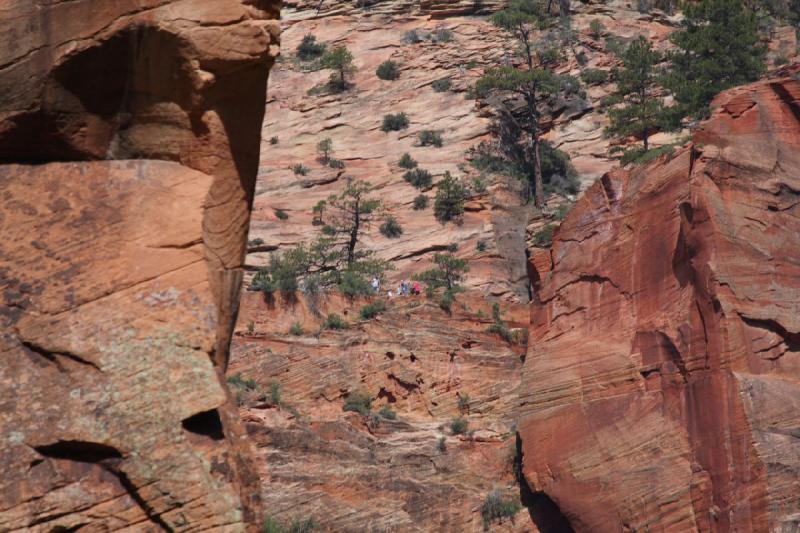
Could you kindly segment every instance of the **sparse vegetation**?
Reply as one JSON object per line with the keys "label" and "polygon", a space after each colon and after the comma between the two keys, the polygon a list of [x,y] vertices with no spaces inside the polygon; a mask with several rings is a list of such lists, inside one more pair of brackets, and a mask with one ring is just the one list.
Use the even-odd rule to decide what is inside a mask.
{"label": "sparse vegetation", "polygon": [[412,169],[417,167],[418,165],[417,161],[412,158],[409,153],[404,153],[398,161],[398,166],[402,168],[408,169]]}
{"label": "sparse vegetation", "polygon": [[273,136],[269,139],[269,143],[272,145],[276,145],[279,143],[279,139],[277,136]]}
{"label": "sparse vegetation", "polygon": [[247,331],[249,335],[252,335],[254,333],[255,329],[255,325],[253,321],[249,321],[247,324]]}
{"label": "sparse vegetation", "polygon": [[390,60],[388,60],[383,62],[377,67],[376,72],[377,77],[383,80],[394,80],[399,79],[400,73],[397,62]]}
{"label": "sparse vegetation", "polygon": [[437,450],[441,453],[446,453],[447,448],[446,443],[446,438],[447,437],[441,436],[437,442],[437,447],[436,445]]}
{"label": "sparse vegetation", "polygon": [[404,180],[416,188],[422,190],[426,190],[430,188],[432,184],[432,176],[430,172],[426,170],[418,168],[405,172],[403,176]]}
{"label": "sparse vegetation", "polygon": [[483,521],[484,530],[488,531],[491,523],[497,521],[501,523],[505,518],[512,518],[523,508],[517,499],[509,498],[503,498],[499,491],[493,489],[486,497],[481,507],[481,514]]}
{"label": "sparse vegetation", "polygon": [[501,315],[499,303],[495,302],[492,307],[492,312],[493,324],[488,327],[487,331],[490,333],[496,334],[507,342],[513,342],[513,335],[502,318]]}
{"label": "sparse vegetation", "polygon": [[445,92],[449,90],[451,86],[451,82],[450,78],[443,78],[433,81],[431,84],[432,89],[436,92]]}
{"label": "sparse vegetation", "polygon": [[488,246],[487,242],[485,239],[481,239],[477,241],[476,246],[477,251],[481,252],[485,252],[487,250]]}
{"label": "sparse vegetation", "polygon": [[397,238],[401,236],[403,232],[403,230],[400,224],[394,216],[388,215],[383,222],[379,228],[381,234],[388,238]]}
{"label": "sparse vegetation", "polygon": [[450,253],[435,253],[433,259],[435,267],[422,272],[414,276],[415,279],[426,283],[428,296],[432,296],[437,289],[443,289],[447,292],[458,292],[462,290],[460,285],[464,278],[465,274],[470,270],[466,260],[458,258]]}
{"label": "sparse vegetation", "polygon": [[450,429],[453,435],[457,435],[466,434],[468,430],[469,426],[468,420],[462,417],[457,417],[450,422]]}
{"label": "sparse vegetation", "polygon": [[347,329],[349,326],[345,320],[339,315],[335,313],[329,313],[326,318],[322,325],[323,329],[336,330],[340,330]]}
{"label": "sparse vegetation", "polygon": [[584,69],[580,74],[582,81],[588,85],[599,85],[607,82],[609,75],[607,71],[599,69],[594,69],[590,68],[588,69]]}
{"label": "sparse vegetation", "polygon": [[309,169],[299,162],[298,164],[296,164],[291,167],[294,174],[297,175],[305,176],[309,173]]}
{"label": "sparse vegetation", "polygon": [[454,178],[449,172],[445,172],[444,178],[438,183],[434,201],[434,215],[437,220],[443,224],[449,221],[460,219],[464,212],[464,203],[466,195],[464,188],[460,181]]}
{"label": "sparse vegetation", "polygon": [[483,179],[479,177],[473,178],[472,186],[472,190],[477,194],[481,194],[486,192],[487,186]]}
{"label": "sparse vegetation", "polygon": [[289,333],[294,336],[299,336],[303,335],[304,331],[303,326],[299,323],[295,322],[290,326]]}
{"label": "sparse vegetation", "polygon": [[318,155],[319,161],[324,164],[328,164],[331,160],[331,154],[333,150],[333,146],[332,139],[327,137],[318,142],[316,147]]}
{"label": "sparse vegetation", "polygon": [[385,305],[383,301],[379,300],[372,303],[362,306],[360,310],[360,315],[363,320],[369,320],[377,316],[385,311]]}
{"label": "sparse vegetation", "polygon": [[388,405],[384,405],[380,410],[378,414],[382,417],[388,420],[395,420],[397,417],[396,412],[391,409]]}
{"label": "sparse vegetation", "polygon": [[327,85],[329,91],[334,93],[343,91],[347,89],[349,85],[347,80],[356,71],[353,61],[353,55],[343,46],[338,46],[324,53],[320,59],[320,65],[324,68],[330,69],[334,71],[331,75]]}
{"label": "sparse vegetation", "polygon": [[312,518],[307,518],[303,519],[297,518],[293,519],[291,523],[287,525],[271,517],[266,517],[263,525],[261,529],[262,533],[310,533],[318,529],[319,527],[318,523]]}
{"label": "sparse vegetation", "polygon": [[460,393],[457,395],[458,401],[458,406],[459,412],[463,415],[469,413],[470,402],[470,398],[469,394],[465,393]]}
{"label": "sparse vegetation", "polygon": [[429,201],[428,197],[424,194],[420,194],[415,197],[413,202],[413,206],[412,206],[415,211],[422,210],[426,209],[428,207]]}
{"label": "sparse vegetation", "polygon": [[396,114],[388,114],[384,116],[381,128],[381,130],[387,133],[391,131],[399,131],[408,128],[409,124],[409,120],[407,115],[404,111]]}
{"label": "sparse vegetation", "polygon": [[557,227],[553,224],[547,224],[540,230],[534,234],[533,241],[534,245],[538,247],[548,247],[552,244],[552,240],[554,232]]}
{"label": "sparse vegetation", "polygon": [[280,383],[273,381],[270,385],[269,399],[272,405],[278,406],[282,406],[282,399],[280,389]]}
{"label": "sparse vegetation", "polygon": [[370,395],[362,391],[356,391],[349,394],[344,403],[343,407],[343,411],[356,412],[364,416],[366,416],[370,414],[372,399]]}
{"label": "sparse vegetation", "polygon": [[426,146],[443,147],[443,141],[442,137],[439,133],[432,130],[424,130],[419,133],[418,137],[418,141],[420,146]]}
{"label": "sparse vegetation", "polygon": [[275,216],[280,220],[286,220],[290,217],[289,216],[284,209],[276,209],[275,212]]}
{"label": "sparse vegetation", "polygon": [[316,36],[307,33],[303,38],[296,50],[297,57],[303,61],[310,61],[322,57],[326,50],[326,45],[322,43],[317,43]]}
{"label": "sparse vegetation", "polygon": [[589,27],[590,31],[589,33],[592,38],[597,39],[601,37],[605,30],[604,25],[600,21],[595,19],[591,21]]}
{"label": "sparse vegetation", "polygon": [[259,246],[264,244],[264,240],[261,238],[256,238],[248,241],[248,246]]}

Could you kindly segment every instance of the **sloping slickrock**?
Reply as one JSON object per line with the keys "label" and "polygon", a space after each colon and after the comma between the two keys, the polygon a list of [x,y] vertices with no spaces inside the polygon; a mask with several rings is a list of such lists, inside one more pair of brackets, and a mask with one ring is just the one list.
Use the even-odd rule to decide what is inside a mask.
{"label": "sloping slickrock", "polygon": [[[497,489],[518,498],[511,471],[516,448],[513,423],[528,306],[503,305],[503,316],[512,332],[522,335],[512,344],[487,331],[492,307],[476,292],[460,294],[451,316],[423,296],[397,296],[386,300],[387,311],[368,321],[357,316],[365,300],[351,302],[331,295],[317,302],[318,317],[303,294],[285,301],[278,295],[266,302],[261,292],[244,293],[229,375],[235,380],[253,380],[253,390],[239,390],[242,401],[242,417],[257,448],[266,510],[278,520],[312,517],[329,531],[484,531],[479,508],[490,491]],[[374,398],[369,416],[342,410],[348,395],[364,392]],[[531,531],[531,524],[523,509],[514,518],[492,526],[497,531]],[[340,331],[320,329],[321,318],[332,312],[339,313],[351,327]],[[449,423],[462,414],[469,422],[469,435],[452,434]],[[393,421],[379,415],[384,406],[397,413]],[[280,406],[272,400],[273,390],[279,390]],[[293,323],[303,329],[290,333]]]}
{"label": "sloping slickrock", "polygon": [[258,479],[253,470],[236,410],[221,380],[237,305],[249,212],[255,180],[267,74],[278,48],[277,3],[206,0],[11,2],[0,7],[0,196],[0,452],[0,531],[138,531],[185,530],[241,531],[259,522]]}
{"label": "sloping slickrock", "polygon": [[538,256],[532,265],[537,301],[532,304],[530,341],[520,389],[520,428],[525,476],[532,490],[548,495],[577,531],[793,531],[800,525],[800,458],[797,453],[800,418],[800,153],[800,81],[791,73],[723,93],[716,101],[712,116],[695,134],[691,145],[673,156],[632,172],[620,171],[607,175],[590,188],[565,220],[552,247],[549,265]]}

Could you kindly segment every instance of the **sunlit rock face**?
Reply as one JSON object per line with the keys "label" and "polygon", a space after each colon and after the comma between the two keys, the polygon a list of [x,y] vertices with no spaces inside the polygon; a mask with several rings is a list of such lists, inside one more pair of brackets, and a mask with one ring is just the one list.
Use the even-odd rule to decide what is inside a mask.
{"label": "sunlit rock face", "polygon": [[785,72],[765,81],[725,92],[716,99],[712,116],[695,133],[691,145],[672,156],[631,172],[612,172],[590,188],[565,220],[549,253],[532,260],[535,300],[531,307],[530,341],[520,389],[520,427],[525,478],[533,491],[548,495],[576,530],[787,531],[798,527],[797,438],[800,421],[800,237],[800,86],[794,74]]}
{"label": "sunlit rock face", "polygon": [[48,2],[10,1],[0,8],[0,225],[0,358],[0,529],[5,531],[116,530],[243,530],[259,521],[258,480],[251,467],[235,410],[220,380],[236,310],[250,208],[256,175],[267,75],[278,49],[278,2],[242,1],[138,1],[59,0]]}

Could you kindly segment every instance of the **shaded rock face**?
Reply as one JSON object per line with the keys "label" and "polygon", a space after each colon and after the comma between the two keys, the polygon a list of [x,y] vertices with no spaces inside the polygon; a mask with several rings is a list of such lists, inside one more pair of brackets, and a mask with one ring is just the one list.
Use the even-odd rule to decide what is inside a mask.
{"label": "shaded rock face", "polygon": [[237,306],[246,233],[256,173],[266,79],[278,45],[277,3],[257,1],[170,1],[104,2],[81,1],[13,2],[0,13],[0,207],[0,288],[2,299],[0,311],[0,531],[105,530],[242,530],[259,519],[258,479],[249,463],[236,412],[220,380]]}
{"label": "shaded rock face", "polygon": [[520,428],[525,476],[532,490],[549,496],[576,530],[789,531],[797,529],[800,499],[798,445],[800,382],[800,239],[800,83],[793,77],[778,77],[724,93],[715,102],[716,110],[694,135],[693,144],[671,158],[634,171],[610,173],[588,190],[562,225],[549,257],[532,260],[537,302],[532,304],[530,344],[520,386]]}

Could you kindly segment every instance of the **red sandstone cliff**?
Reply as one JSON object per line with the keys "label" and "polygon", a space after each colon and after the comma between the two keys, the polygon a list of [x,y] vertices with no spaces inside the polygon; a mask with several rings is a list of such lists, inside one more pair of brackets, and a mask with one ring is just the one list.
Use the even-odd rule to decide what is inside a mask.
{"label": "red sandstone cliff", "polygon": [[532,304],[530,341],[520,389],[520,428],[525,476],[532,490],[549,496],[577,531],[795,531],[800,523],[800,459],[797,453],[800,418],[800,83],[791,74],[725,92],[716,100],[713,115],[695,132],[692,143],[673,157],[633,171],[612,172],[590,188],[564,221],[548,257],[535,260],[536,302]]}
{"label": "red sandstone cliff", "polygon": [[236,306],[256,171],[267,73],[278,50],[277,2],[247,0],[151,0],[139,1],[58,0],[45,2],[5,1],[0,9],[0,206],[0,531],[214,530],[239,531],[259,520],[258,478],[252,471],[235,410],[221,382]]}

